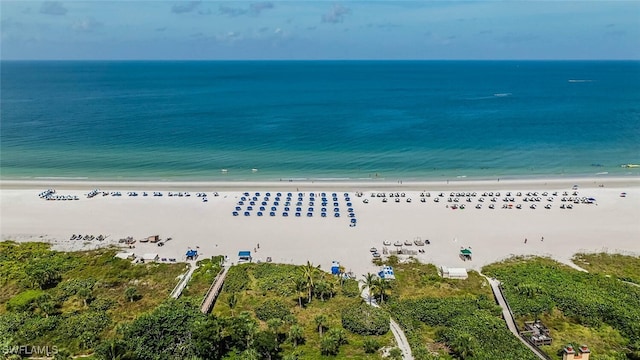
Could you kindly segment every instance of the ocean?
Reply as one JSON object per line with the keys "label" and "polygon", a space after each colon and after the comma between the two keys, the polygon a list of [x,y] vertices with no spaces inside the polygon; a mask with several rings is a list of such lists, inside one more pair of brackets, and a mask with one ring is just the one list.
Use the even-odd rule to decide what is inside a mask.
{"label": "ocean", "polygon": [[0,175],[2,179],[45,179],[215,181],[224,180],[341,179],[400,180],[477,179],[588,176],[640,176],[640,168],[621,168],[622,164],[640,164],[640,61],[204,61],[200,62],[90,61],[1,61]]}

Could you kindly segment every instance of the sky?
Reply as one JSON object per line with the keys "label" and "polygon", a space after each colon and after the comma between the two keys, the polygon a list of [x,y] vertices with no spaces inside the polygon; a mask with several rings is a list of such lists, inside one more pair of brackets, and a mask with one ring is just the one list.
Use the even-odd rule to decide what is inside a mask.
{"label": "sky", "polygon": [[516,0],[494,1],[268,1],[101,1],[0,1],[0,59],[155,60],[168,60],[383,59],[459,59],[500,60],[523,59],[537,60],[552,59],[640,59],[640,1],[551,1],[522,1]]}

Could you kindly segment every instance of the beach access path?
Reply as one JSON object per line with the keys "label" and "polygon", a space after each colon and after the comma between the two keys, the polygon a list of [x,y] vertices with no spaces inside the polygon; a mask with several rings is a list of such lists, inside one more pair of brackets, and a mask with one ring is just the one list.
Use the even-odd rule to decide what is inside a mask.
{"label": "beach access path", "polygon": [[[405,360],[414,360],[411,349],[405,334],[400,326],[390,317],[390,328],[397,344],[402,353],[402,358]],[[367,286],[363,286],[361,290],[361,295],[367,304],[369,304],[374,307],[379,307],[372,295],[371,295]]]}
{"label": "beach access path", "polygon": [[190,280],[193,274],[198,267],[196,261],[188,261],[190,268],[185,275],[183,275],[179,282],[173,290],[170,295],[173,299],[178,299],[183,291],[186,287]]}
{"label": "beach access path", "polygon": [[521,337],[519,333],[512,314],[500,287],[500,282],[496,279],[491,278],[481,274],[483,276],[488,280],[490,284],[495,297],[499,305],[502,309],[503,317],[506,323],[509,330],[526,346],[538,357],[543,360],[547,360],[549,358],[542,351],[528,343]]}
{"label": "beach access path", "polygon": [[230,266],[223,266],[222,271],[217,275],[207,293],[201,305],[201,313],[207,314],[211,311],[216,300],[221,290],[227,275]]}

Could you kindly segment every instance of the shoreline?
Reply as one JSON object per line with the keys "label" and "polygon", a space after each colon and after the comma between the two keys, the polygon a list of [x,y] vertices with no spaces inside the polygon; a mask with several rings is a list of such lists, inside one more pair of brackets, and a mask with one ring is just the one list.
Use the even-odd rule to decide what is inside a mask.
{"label": "shoreline", "polygon": [[258,190],[298,188],[302,191],[310,191],[318,189],[368,190],[385,189],[401,190],[466,189],[476,189],[480,187],[491,190],[514,186],[555,188],[560,186],[569,187],[576,185],[587,187],[598,187],[602,184],[606,187],[613,187],[640,186],[640,176],[620,177],[587,176],[583,177],[542,178],[537,177],[510,179],[483,179],[463,178],[444,180],[353,180],[349,179],[341,180],[312,180],[300,179],[264,181],[245,181],[241,180],[227,181],[185,181],[131,180],[127,179],[119,180],[78,180],[62,179],[14,180],[0,180],[0,189],[41,189],[54,187],[66,190],[92,190],[98,188],[108,190],[116,189],[145,190],[172,190],[177,189],[209,191],[254,189]]}

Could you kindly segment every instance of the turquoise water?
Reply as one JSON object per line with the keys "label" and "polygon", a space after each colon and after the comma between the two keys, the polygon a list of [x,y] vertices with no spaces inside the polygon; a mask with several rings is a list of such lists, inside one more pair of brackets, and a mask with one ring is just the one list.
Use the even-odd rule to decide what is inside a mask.
{"label": "turquoise water", "polygon": [[473,178],[606,175],[640,175],[640,169],[621,169],[621,164],[640,163],[640,62],[525,62],[521,61],[481,62],[412,61],[188,62],[5,62],[1,63],[0,171],[2,179],[45,178],[188,180],[272,180],[298,178],[319,179],[433,179],[463,177]]}

